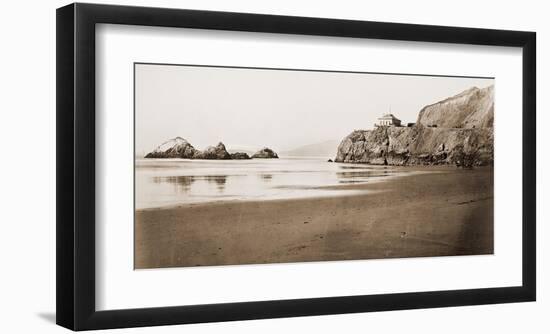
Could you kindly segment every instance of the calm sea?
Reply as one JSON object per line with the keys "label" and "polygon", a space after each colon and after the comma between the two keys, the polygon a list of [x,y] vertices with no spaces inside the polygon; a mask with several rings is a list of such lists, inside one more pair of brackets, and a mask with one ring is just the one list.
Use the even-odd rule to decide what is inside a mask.
{"label": "calm sea", "polygon": [[222,160],[149,159],[136,159],[135,181],[136,197],[136,209],[153,208],[184,204],[239,200],[264,200],[335,196],[367,193],[368,190],[337,189],[335,186],[357,183],[366,183],[380,181],[393,176],[398,176],[410,173],[387,166],[376,166],[357,164],[330,163],[321,158],[282,158],[278,159]]}

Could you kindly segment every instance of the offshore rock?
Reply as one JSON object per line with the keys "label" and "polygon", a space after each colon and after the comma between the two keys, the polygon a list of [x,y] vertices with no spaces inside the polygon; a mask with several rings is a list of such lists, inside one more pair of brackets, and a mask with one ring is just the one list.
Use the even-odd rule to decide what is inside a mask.
{"label": "offshore rock", "polygon": [[165,142],[157,147],[154,151],[147,154],[144,158],[185,158],[192,159],[198,151],[186,140],[180,137],[176,137]]}
{"label": "offshore rock", "polygon": [[247,153],[241,152],[230,153],[231,159],[239,160],[242,159],[251,159],[251,158]]}
{"label": "offshore rock", "polygon": [[252,158],[278,158],[278,156],[274,151],[269,148],[265,147],[254,154],[253,153]]}
{"label": "offshore rock", "polygon": [[218,145],[209,147],[202,151],[196,149],[186,140],[180,137],[175,138],[167,141],[160,145],[152,152],[145,155],[145,158],[171,158],[194,159],[231,159],[231,156],[226,149],[224,144],[220,142]]}
{"label": "offshore rock", "polygon": [[193,157],[193,159],[199,159],[220,160],[226,160],[231,159],[231,155],[229,153],[226,149],[225,145],[221,142],[220,142],[215,146],[210,146],[204,150],[202,151],[198,151]]}

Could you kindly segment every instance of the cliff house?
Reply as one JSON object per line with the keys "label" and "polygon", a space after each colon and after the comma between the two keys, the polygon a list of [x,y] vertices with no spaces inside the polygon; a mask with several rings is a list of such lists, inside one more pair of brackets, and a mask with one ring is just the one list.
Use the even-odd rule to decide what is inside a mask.
{"label": "cliff house", "polygon": [[401,125],[401,121],[392,114],[388,113],[389,114],[384,114],[382,117],[378,118],[378,123],[374,125],[376,126],[393,126],[400,127]]}

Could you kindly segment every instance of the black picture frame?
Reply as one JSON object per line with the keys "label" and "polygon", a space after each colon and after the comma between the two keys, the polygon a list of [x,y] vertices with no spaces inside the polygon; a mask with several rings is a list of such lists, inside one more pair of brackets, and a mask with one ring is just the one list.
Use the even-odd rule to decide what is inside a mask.
{"label": "black picture frame", "polygon": [[[389,23],[237,13],[74,3],[57,10],[57,160],[57,238],[56,242],[57,278],[57,323],[69,329],[83,330],[273,318],[471,305],[535,301],[536,297],[536,114],[536,33],[528,32]],[[95,294],[95,35],[95,25],[99,23],[290,34],[466,44],[521,47],[523,51],[522,116],[523,135],[522,139],[523,155],[522,285],[508,287],[319,298],[167,307],[96,311]]]}

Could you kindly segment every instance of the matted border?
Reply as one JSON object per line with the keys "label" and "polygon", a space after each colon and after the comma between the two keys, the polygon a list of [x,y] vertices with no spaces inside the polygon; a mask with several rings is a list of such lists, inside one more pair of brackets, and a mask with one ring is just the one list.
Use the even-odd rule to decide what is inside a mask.
{"label": "matted border", "polygon": [[[469,305],[532,301],[536,299],[536,245],[535,241],[536,183],[536,114],[536,36],[534,32],[526,32],[358,21],[237,13],[83,4],[71,4],[57,10],[57,260],[57,323],[70,329],[81,330],[270,318]],[[522,141],[523,155],[522,286],[508,287],[336,297],[183,306],[100,311],[95,309],[95,26],[99,23],[274,33],[430,42],[522,47],[523,51],[523,136]]]}

